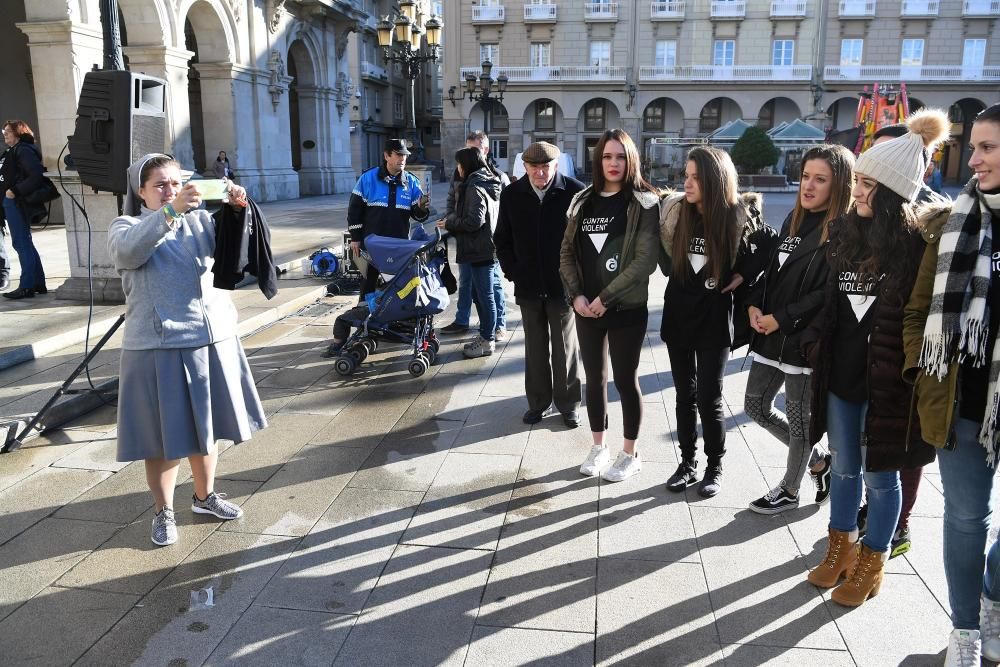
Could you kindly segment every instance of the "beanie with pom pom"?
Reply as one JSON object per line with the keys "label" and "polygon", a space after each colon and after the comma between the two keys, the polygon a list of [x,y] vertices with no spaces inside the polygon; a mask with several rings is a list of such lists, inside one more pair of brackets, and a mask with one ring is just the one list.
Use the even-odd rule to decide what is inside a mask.
{"label": "beanie with pom pom", "polygon": [[948,137],[950,130],[950,122],[946,113],[937,109],[921,109],[910,116],[906,122],[908,133],[900,137],[872,146],[857,159],[855,173],[872,178],[912,203],[921,189],[925,169],[924,150],[932,153],[940,142]]}

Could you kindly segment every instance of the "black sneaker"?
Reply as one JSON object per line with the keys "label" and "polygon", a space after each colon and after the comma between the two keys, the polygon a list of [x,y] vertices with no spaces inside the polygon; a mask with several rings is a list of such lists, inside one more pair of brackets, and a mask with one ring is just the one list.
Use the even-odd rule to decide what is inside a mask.
{"label": "black sneaker", "polygon": [[696,468],[696,464],[694,460],[686,460],[681,462],[673,475],[668,480],[666,486],[667,489],[674,492],[680,492],[697,481]]}
{"label": "black sneaker", "polygon": [[344,344],[343,342],[336,342],[330,344],[324,351],[321,356],[325,358],[331,358],[339,356],[340,353],[343,348]]}
{"label": "black sneaker", "polygon": [[864,536],[866,532],[867,524],[868,506],[866,502],[859,509],[857,518],[858,534],[858,539]]}
{"label": "black sneaker", "polygon": [[817,490],[815,501],[818,504],[822,504],[828,500],[831,490],[832,464],[831,454],[825,455],[825,466],[821,472],[815,472],[809,471]]}
{"label": "black sneaker", "polygon": [[908,527],[895,530],[890,547],[890,552],[888,558],[890,559],[903,554],[910,550],[912,545],[911,541],[910,532]]}
{"label": "black sneaker", "polygon": [[453,322],[437,330],[437,332],[443,334],[455,334],[468,332],[470,329],[470,325],[462,325],[456,322]]}
{"label": "black sneaker", "polygon": [[528,424],[535,424],[541,422],[543,418],[543,411],[534,410],[528,409],[523,415],[522,419],[523,423]]}
{"label": "black sneaker", "polygon": [[799,504],[798,496],[790,494],[783,486],[779,485],[760,498],[754,501],[749,504],[749,509],[755,513],[769,515],[778,514],[788,510],[797,508]]}
{"label": "black sneaker", "polygon": [[707,469],[704,477],[699,485],[698,490],[699,495],[708,498],[715,496],[721,489],[722,468],[721,464],[710,464]]}
{"label": "black sneaker", "polygon": [[575,409],[562,414],[564,424],[568,428],[573,429],[579,427],[580,423],[581,423],[579,413]]}

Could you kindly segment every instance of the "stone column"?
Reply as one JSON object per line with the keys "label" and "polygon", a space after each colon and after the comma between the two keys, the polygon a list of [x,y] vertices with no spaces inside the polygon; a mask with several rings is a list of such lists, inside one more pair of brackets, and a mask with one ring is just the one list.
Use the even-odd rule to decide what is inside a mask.
{"label": "stone column", "polygon": [[124,48],[124,53],[129,59],[131,71],[157,77],[167,81],[167,145],[162,149],[175,156],[182,165],[193,165],[193,151],[189,129],[191,123],[188,94],[188,82],[189,60],[194,55],[192,51],[163,46],[137,46]]}

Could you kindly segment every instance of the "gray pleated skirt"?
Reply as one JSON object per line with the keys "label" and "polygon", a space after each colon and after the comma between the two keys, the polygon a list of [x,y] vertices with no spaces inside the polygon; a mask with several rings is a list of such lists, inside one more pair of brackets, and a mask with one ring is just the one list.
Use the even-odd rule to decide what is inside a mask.
{"label": "gray pleated skirt", "polygon": [[267,424],[244,351],[236,336],[207,346],[193,348],[138,350],[123,350],[121,358],[118,407],[118,462],[151,459],[178,459],[212,452],[219,438],[242,443]]}

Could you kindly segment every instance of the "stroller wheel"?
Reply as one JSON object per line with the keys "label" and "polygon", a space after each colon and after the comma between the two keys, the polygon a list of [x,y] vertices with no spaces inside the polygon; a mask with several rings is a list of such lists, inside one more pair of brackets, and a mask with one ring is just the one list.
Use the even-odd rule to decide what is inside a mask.
{"label": "stroller wheel", "polygon": [[373,353],[378,349],[377,340],[373,338],[366,338],[361,341],[361,343],[366,349],[369,354]]}
{"label": "stroller wheel", "polygon": [[350,376],[357,367],[357,364],[354,358],[350,356],[340,356],[335,362],[334,368],[338,374],[345,377]]}
{"label": "stroller wheel", "polygon": [[358,366],[365,361],[369,353],[368,347],[360,343],[351,347],[346,353],[353,358],[357,363]]}
{"label": "stroller wheel", "polygon": [[435,338],[430,338],[427,342],[429,349],[434,351],[435,356],[439,352],[440,346],[439,341]]}
{"label": "stroller wheel", "polygon": [[422,376],[428,369],[430,365],[427,358],[421,354],[412,359],[408,368],[412,377],[417,378]]}
{"label": "stroller wheel", "polygon": [[434,365],[436,361],[437,357],[437,353],[434,346],[429,345],[427,350],[421,353],[422,356],[425,356],[428,362],[428,365]]}
{"label": "stroller wheel", "polygon": [[333,282],[327,285],[327,295],[332,296],[341,295],[341,288],[337,282]]}

